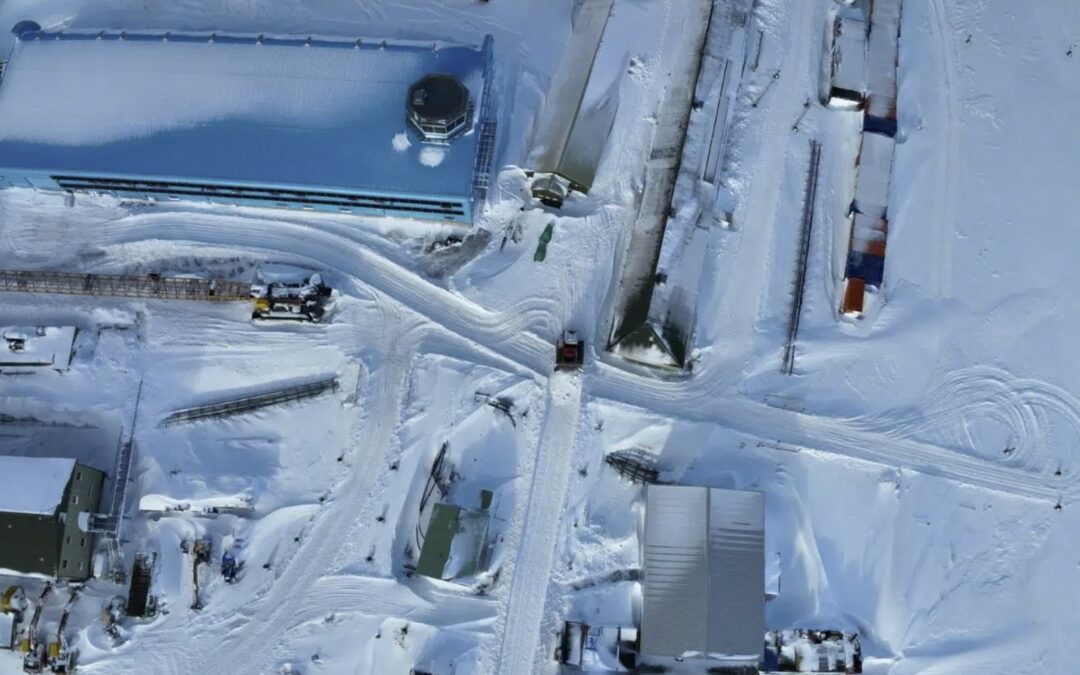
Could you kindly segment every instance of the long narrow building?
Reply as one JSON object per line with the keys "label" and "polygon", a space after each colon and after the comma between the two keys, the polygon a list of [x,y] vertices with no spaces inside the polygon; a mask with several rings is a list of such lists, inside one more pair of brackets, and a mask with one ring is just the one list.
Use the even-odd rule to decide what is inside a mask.
{"label": "long narrow building", "polygon": [[28,20],[14,27],[17,38],[0,84],[0,186],[112,194],[125,199],[178,200],[394,216],[471,223],[488,186],[495,134],[491,88],[492,41],[489,35],[481,47],[352,39],[101,31],[47,32]]}

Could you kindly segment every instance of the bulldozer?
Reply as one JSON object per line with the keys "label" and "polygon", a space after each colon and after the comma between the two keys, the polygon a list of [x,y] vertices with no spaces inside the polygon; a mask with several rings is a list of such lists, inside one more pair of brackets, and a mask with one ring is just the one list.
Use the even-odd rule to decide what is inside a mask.
{"label": "bulldozer", "polygon": [[269,320],[287,320],[317,323],[323,320],[328,310],[333,290],[324,283],[320,275],[316,273],[296,281],[276,281],[252,284],[252,295],[255,299],[251,318],[256,321]]}

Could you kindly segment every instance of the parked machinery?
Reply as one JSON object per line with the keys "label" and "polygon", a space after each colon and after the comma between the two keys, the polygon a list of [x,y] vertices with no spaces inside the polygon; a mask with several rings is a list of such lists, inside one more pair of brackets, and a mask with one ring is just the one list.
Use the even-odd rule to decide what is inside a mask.
{"label": "parked machinery", "polygon": [[556,370],[578,370],[582,368],[584,361],[584,344],[578,337],[576,331],[566,330],[556,345]]}
{"label": "parked machinery", "polygon": [[52,673],[69,673],[74,670],[75,652],[68,643],[64,633],[73,607],[76,601],[80,588],[74,585],[70,590],[70,594],[58,624],[55,640],[48,644],[48,664]]}
{"label": "parked machinery", "polygon": [[24,615],[28,604],[23,589],[19,586],[11,586],[0,597],[0,649],[14,650],[17,646],[17,632],[19,624],[23,621]]}
{"label": "parked machinery", "polygon": [[200,610],[204,607],[200,585],[199,566],[202,564],[209,564],[211,559],[212,551],[212,544],[210,539],[204,537],[195,541],[192,549],[193,555],[193,565],[192,569],[193,577],[193,601],[191,608],[195,610]]}
{"label": "parked machinery", "polygon": [[316,273],[297,280],[280,280],[264,281],[261,277],[252,287],[252,295],[255,299],[252,315],[252,320],[285,320],[319,322],[323,319],[329,309],[332,289],[323,282],[320,275]]}
{"label": "parked machinery", "polygon": [[222,555],[221,568],[221,572],[225,582],[230,584],[235,583],[240,580],[241,575],[244,565],[242,554],[242,549],[238,543],[234,543],[231,548],[226,549]]}
{"label": "parked machinery", "polygon": [[45,665],[45,645],[40,642],[37,629],[45,603],[52,590],[52,584],[47,582],[36,602],[31,620],[24,632],[20,644],[20,649],[23,653],[23,671],[29,673],[41,673]]}

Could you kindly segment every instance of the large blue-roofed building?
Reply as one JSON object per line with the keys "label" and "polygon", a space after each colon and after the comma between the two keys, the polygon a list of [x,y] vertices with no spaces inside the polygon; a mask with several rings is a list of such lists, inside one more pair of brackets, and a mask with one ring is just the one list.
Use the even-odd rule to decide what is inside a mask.
{"label": "large blue-roofed building", "polygon": [[121,32],[44,32],[33,22],[21,22],[0,86],[0,185],[102,193],[135,199],[178,200],[398,216],[472,223],[476,206],[485,198],[494,150],[495,124],[492,100],[492,39],[488,36],[481,47],[359,40]]}

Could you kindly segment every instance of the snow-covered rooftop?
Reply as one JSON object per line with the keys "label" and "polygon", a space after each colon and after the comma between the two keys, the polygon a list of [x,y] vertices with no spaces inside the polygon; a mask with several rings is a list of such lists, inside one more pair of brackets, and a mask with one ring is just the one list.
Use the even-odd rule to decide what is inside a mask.
{"label": "snow-covered rooftop", "polygon": [[641,626],[641,651],[647,655],[677,657],[688,655],[758,658],[761,654],[764,626],[764,496],[758,492],[687,486],[649,485],[647,492],[645,534],[644,587]]}
{"label": "snow-covered rooftop", "polygon": [[63,499],[64,491],[71,477],[76,461],[69,458],[47,458],[0,456],[0,512],[42,515],[53,515]]}
{"label": "snow-covered rooftop", "polygon": [[0,171],[16,175],[27,172],[207,180],[235,184],[258,184],[459,196],[470,194],[478,134],[470,133],[441,149],[436,163],[416,137],[411,145],[393,141],[406,130],[405,107],[409,85],[432,72],[456,75],[469,89],[472,102],[479,103],[488,49],[446,45],[321,39],[87,32],[82,33],[29,33],[15,44],[0,87]]}
{"label": "snow-covered rooftop", "polygon": [[21,367],[53,367],[59,370],[67,369],[70,364],[76,331],[75,326],[47,326],[39,327],[17,326],[0,327],[0,368],[12,366]]}

